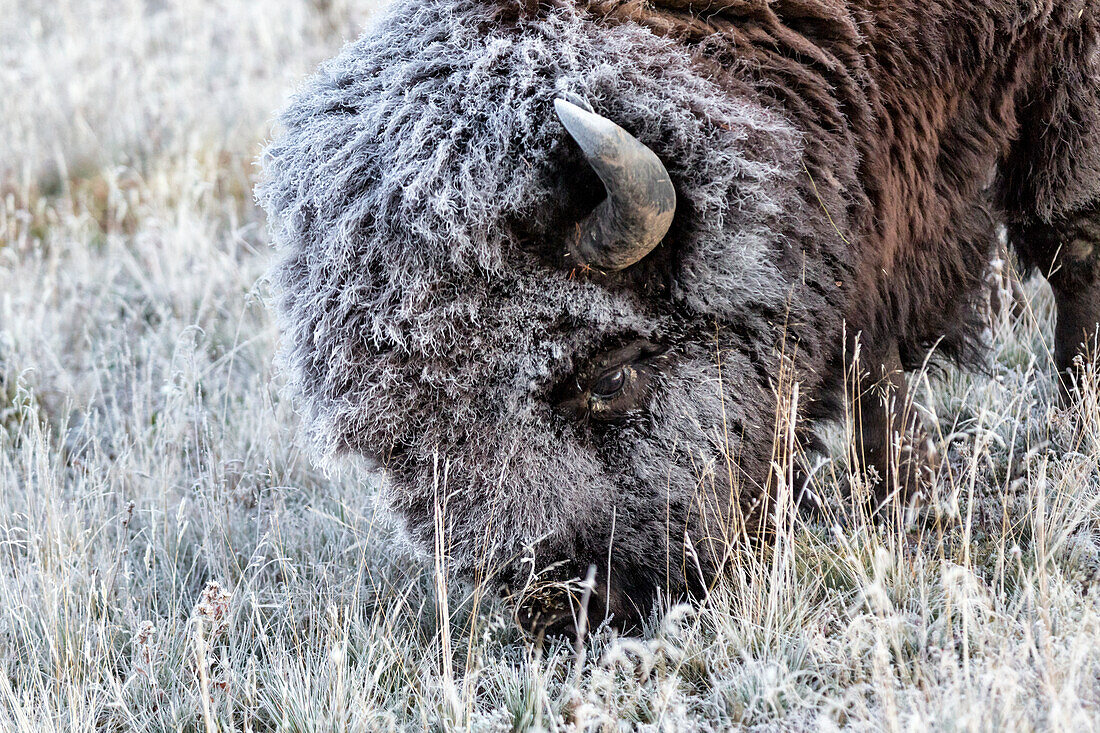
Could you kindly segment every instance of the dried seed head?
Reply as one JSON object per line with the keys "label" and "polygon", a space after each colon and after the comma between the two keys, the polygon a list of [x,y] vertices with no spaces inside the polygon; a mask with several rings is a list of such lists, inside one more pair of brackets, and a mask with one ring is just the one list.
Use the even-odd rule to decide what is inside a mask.
{"label": "dried seed head", "polygon": [[232,595],[216,581],[209,581],[202,592],[199,602],[195,606],[193,617],[199,619],[203,622],[206,637],[210,642],[228,631],[229,621],[229,606]]}

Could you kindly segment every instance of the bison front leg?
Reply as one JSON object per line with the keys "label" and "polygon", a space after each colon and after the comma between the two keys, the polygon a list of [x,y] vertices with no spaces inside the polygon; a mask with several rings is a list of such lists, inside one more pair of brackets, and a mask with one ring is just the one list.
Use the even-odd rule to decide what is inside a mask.
{"label": "bison front leg", "polygon": [[937,462],[936,451],[911,400],[897,342],[893,340],[884,347],[865,350],[858,373],[858,392],[854,407],[856,432],[853,445],[853,461],[857,470],[866,475],[873,468],[878,480],[873,482],[876,509],[893,496],[898,496],[903,503],[918,499],[933,477]]}
{"label": "bison front leg", "polygon": [[1050,223],[1032,222],[1014,228],[1014,238],[1024,260],[1043,271],[1051,286],[1056,302],[1055,360],[1061,380],[1061,397],[1064,404],[1068,402],[1077,383],[1078,369],[1076,365],[1077,357],[1095,359],[1097,330],[1100,323],[1100,201],[1073,215],[1059,218]]}

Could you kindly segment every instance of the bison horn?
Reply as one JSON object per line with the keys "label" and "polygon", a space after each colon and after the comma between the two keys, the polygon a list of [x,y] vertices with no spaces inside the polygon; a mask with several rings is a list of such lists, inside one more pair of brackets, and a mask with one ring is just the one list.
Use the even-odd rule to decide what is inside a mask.
{"label": "bison horn", "polygon": [[607,196],[577,227],[567,242],[570,254],[580,264],[608,271],[619,271],[640,261],[659,244],[671,226],[676,206],[675,192],[667,170],[653,151],[613,122],[560,97],[554,102],[557,115],[605,186]]}

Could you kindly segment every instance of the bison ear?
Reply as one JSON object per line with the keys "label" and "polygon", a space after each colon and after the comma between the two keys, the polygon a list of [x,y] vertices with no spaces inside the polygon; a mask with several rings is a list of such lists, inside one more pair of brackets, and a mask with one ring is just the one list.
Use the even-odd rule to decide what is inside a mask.
{"label": "bison ear", "polygon": [[574,229],[567,242],[569,256],[579,264],[606,271],[619,271],[640,261],[661,242],[671,225],[675,213],[676,201],[675,191],[665,166],[653,151],[612,121],[566,98],[557,98],[554,103],[558,117],[604,185],[608,196]]}

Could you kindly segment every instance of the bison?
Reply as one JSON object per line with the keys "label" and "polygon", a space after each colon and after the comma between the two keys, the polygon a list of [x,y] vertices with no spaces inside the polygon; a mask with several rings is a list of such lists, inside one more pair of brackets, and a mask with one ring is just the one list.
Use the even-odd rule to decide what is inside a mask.
{"label": "bison", "polygon": [[[588,579],[587,614],[628,628],[649,612],[655,599],[702,594],[735,554],[767,542],[778,490],[791,480],[776,458],[794,442],[813,444],[813,427],[840,414],[847,371],[858,349],[862,431],[852,456],[877,480],[877,500],[919,495],[936,463],[920,422],[901,409],[906,373],[933,357],[980,364],[983,277],[1004,227],[1023,265],[1048,275],[1058,308],[1056,360],[1071,394],[1074,357],[1087,351],[1100,317],[1100,14],[1095,0],[545,0],[396,0],[368,30],[303,85],[280,117],[281,131],[266,151],[259,194],[281,255],[274,273],[289,385],[300,401],[305,432],[320,461],[358,453],[383,477],[380,492],[415,547],[443,554],[457,576],[488,578],[509,594],[540,580]],[[531,628],[568,629],[573,622],[568,583],[521,600],[521,620]]]}

